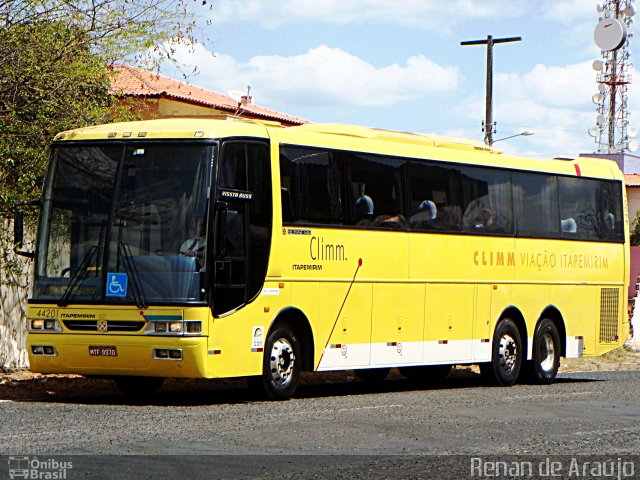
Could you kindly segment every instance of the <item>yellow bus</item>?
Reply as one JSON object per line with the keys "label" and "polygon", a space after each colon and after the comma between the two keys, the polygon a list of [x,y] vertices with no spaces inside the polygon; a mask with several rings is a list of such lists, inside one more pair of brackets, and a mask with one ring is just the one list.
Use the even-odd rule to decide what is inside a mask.
{"label": "yellow bus", "polygon": [[[154,392],[166,377],[199,378],[247,377],[271,399],[289,398],[297,388],[301,371],[353,370],[361,380],[382,380],[393,367],[410,379],[443,378],[453,365],[477,364],[488,381],[507,386],[524,379],[544,384],[555,380],[561,358],[598,355],[620,346],[627,301],[625,283],[629,273],[628,224],[622,174],[614,162],[588,158],[543,160],[512,157],[477,142],[343,125],[315,124],[284,128],[275,123],[229,118],[155,120],[98,126],[60,133],[55,139],[41,200],[35,252],[18,251],[35,257],[34,291],[28,307],[29,331],[27,346],[32,371],[110,377],[127,393]],[[16,212],[16,250],[22,247],[22,211]]]}

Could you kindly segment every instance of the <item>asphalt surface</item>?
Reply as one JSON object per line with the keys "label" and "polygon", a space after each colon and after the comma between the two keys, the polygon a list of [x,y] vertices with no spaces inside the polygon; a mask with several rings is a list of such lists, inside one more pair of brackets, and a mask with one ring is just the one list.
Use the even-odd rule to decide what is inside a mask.
{"label": "asphalt surface", "polygon": [[[447,379],[442,385],[428,386],[397,379],[373,386],[355,381],[308,383],[300,387],[294,399],[282,402],[257,401],[241,383],[202,389],[162,389],[150,402],[134,402],[108,388],[98,393],[88,391],[59,397],[39,391],[18,400],[0,400],[0,455],[63,458],[72,454],[76,467],[66,478],[163,478],[176,468],[194,478],[348,478],[469,478],[470,457],[513,458],[516,454],[538,458],[607,455],[625,459],[640,454],[640,371],[565,373],[551,386],[519,385],[509,388],[485,387],[476,374]],[[640,458],[636,457],[634,476],[620,478],[640,478]],[[0,478],[6,473],[0,463]]]}

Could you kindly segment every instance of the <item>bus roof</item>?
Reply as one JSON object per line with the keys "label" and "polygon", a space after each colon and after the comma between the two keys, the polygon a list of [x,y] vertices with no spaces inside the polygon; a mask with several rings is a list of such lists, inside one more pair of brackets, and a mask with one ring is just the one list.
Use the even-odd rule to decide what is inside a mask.
{"label": "bus roof", "polygon": [[[114,123],[87,127],[59,133],[54,141],[140,139],[209,139],[231,137],[275,138],[282,143],[323,146],[329,148],[344,148],[383,153],[398,152],[399,155],[424,157],[433,155],[443,160],[485,164],[490,163],[494,166],[557,172],[567,174],[622,179],[622,174],[614,161],[585,157],[571,158],[539,159],[502,155],[501,151],[477,141],[426,134],[409,133],[342,124],[309,124],[287,127],[275,122],[222,115],[214,115],[203,117],[169,118],[132,122]],[[491,160],[473,155],[473,152],[491,154]],[[432,151],[425,154],[424,147]],[[362,140],[371,140],[363,144]]]}

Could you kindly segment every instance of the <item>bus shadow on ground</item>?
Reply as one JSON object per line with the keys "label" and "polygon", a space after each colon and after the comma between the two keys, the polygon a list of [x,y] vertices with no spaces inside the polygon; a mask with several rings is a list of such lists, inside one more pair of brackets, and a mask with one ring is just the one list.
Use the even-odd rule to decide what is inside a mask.
{"label": "bus shadow on ground", "polygon": [[[0,383],[0,399],[22,402],[103,405],[195,406],[254,403],[266,400],[249,388],[243,379],[208,380],[204,379],[168,379],[161,390],[154,395],[136,398],[122,394],[111,380],[80,377],[66,378],[56,377],[52,378],[45,377],[13,382]],[[347,373],[337,376],[321,374],[305,374],[293,398],[300,399],[323,398],[357,395],[370,395],[422,391],[436,392],[458,389],[489,388],[502,388],[488,385],[479,374],[465,371],[463,374],[454,374],[443,380],[435,381],[418,381],[405,379],[396,374],[381,382],[365,382],[357,380]],[[556,383],[565,384],[606,381],[602,379],[587,376],[583,378],[560,377],[556,379]],[[522,387],[537,387],[526,383]]]}

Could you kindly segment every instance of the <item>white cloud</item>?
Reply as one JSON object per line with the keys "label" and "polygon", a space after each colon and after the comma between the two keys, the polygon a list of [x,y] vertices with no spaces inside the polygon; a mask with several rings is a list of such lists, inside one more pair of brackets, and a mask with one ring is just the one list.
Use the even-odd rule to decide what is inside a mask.
{"label": "white cloud", "polygon": [[270,29],[288,23],[305,21],[322,22],[341,25],[350,24],[379,23],[417,26],[426,28],[437,27],[446,29],[453,25],[469,19],[502,18],[522,15],[539,3],[532,0],[519,1],[507,0],[450,0],[446,2],[439,0],[405,0],[401,2],[394,2],[387,0],[251,0],[244,1],[231,0],[218,0],[211,11],[211,19],[214,24],[239,20],[257,22]]}
{"label": "white cloud", "polygon": [[[507,136],[518,133],[526,128],[534,131],[535,135],[498,145],[508,151],[514,151],[512,144],[526,145],[527,152],[536,156],[576,155],[581,153],[594,151],[593,139],[587,135],[587,129],[595,120],[595,108],[591,101],[591,97],[596,91],[595,73],[591,67],[591,62],[583,62],[562,67],[538,64],[531,70],[523,74],[510,73],[496,75],[494,81],[494,119],[497,123],[498,133],[494,138]],[[473,97],[467,99],[469,107],[469,118],[484,118],[484,98]]]}
{"label": "white cloud", "polygon": [[[189,50],[176,46],[176,56],[181,63],[199,66],[200,75],[190,80],[200,86],[224,93],[231,89],[242,90],[250,84],[256,103],[296,114],[304,107],[317,106],[361,107],[378,106],[389,106],[402,102],[427,97],[455,89],[460,81],[457,67],[440,66],[422,55],[409,57],[405,63],[376,67],[360,58],[341,49],[320,45],[303,54],[288,57],[282,56],[256,56],[245,62],[240,62],[228,55],[219,54],[214,57],[201,46]],[[174,72],[168,67],[163,69],[163,73],[174,76]]]}

